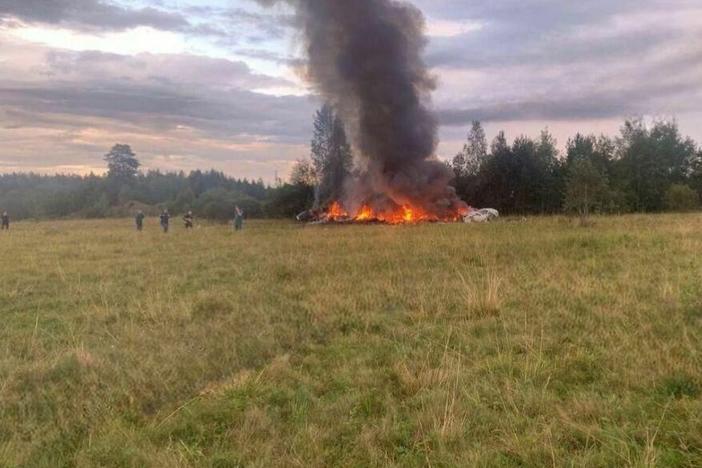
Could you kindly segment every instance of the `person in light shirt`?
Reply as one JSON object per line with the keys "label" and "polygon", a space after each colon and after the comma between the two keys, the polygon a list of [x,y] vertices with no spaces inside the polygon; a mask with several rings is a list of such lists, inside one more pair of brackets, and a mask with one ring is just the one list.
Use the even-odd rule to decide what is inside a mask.
{"label": "person in light shirt", "polygon": [[186,230],[193,229],[194,225],[194,217],[192,211],[188,211],[184,216],[183,219]]}
{"label": "person in light shirt", "polygon": [[234,225],[235,231],[239,231],[243,229],[244,213],[242,209],[238,206],[235,206],[235,212]]}

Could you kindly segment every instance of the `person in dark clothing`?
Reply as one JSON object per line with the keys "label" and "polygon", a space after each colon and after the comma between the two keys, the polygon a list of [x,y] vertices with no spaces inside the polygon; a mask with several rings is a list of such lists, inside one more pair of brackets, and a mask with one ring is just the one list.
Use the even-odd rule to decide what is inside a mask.
{"label": "person in dark clothing", "polygon": [[243,220],[244,214],[242,209],[237,206],[235,206],[235,212],[234,225],[235,231],[239,231],[243,229]]}
{"label": "person in dark clothing", "polygon": [[10,219],[9,215],[7,211],[3,211],[2,215],[1,216],[1,229],[4,230],[9,230],[10,226]]}
{"label": "person in dark clothing", "polygon": [[166,209],[161,213],[160,218],[160,223],[164,233],[167,233],[169,229],[170,215],[167,209]]}
{"label": "person in dark clothing", "polygon": [[184,216],[183,219],[185,226],[186,229],[192,229],[194,226],[194,217],[192,211],[188,211]]}
{"label": "person in dark clothing", "polygon": [[136,227],[138,231],[142,231],[143,229],[143,224],[145,217],[145,213],[144,215],[143,211],[139,210],[136,215],[135,217]]}

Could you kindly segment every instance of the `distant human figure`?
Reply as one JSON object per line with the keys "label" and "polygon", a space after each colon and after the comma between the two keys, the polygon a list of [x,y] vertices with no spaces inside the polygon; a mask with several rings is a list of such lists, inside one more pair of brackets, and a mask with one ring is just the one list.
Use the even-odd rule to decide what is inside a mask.
{"label": "distant human figure", "polygon": [[235,231],[239,231],[243,229],[243,220],[244,214],[243,210],[239,207],[235,205],[235,212],[234,225]]}
{"label": "distant human figure", "polygon": [[160,218],[160,223],[164,233],[168,233],[169,228],[170,216],[169,211],[166,209],[161,213]]}
{"label": "distant human figure", "polygon": [[192,211],[188,211],[184,216],[183,219],[185,226],[186,229],[192,229],[194,226],[194,217]]}
{"label": "distant human figure", "polygon": [[10,226],[10,219],[9,215],[7,211],[3,211],[2,215],[1,216],[1,225],[2,225],[1,229],[4,230],[9,230]]}
{"label": "distant human figure", "polygon": [[139,210],[136,215],[135,218],[136,227],[137,231],[142,231],[143,229],[143,224],[145,217],[145,215],[142,210]]}

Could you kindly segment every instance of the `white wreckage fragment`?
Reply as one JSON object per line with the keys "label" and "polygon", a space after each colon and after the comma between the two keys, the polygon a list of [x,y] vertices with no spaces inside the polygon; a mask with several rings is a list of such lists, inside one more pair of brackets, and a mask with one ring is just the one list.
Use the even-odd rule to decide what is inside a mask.
{"label": "white wreckage fragment", "polygon": [[486,223],[499,218],[499,213],[497,210],[490,208],[484,208],[486,209],[475,210],[471,211],[463,217],[463,221],[468,224],[473,223]]}

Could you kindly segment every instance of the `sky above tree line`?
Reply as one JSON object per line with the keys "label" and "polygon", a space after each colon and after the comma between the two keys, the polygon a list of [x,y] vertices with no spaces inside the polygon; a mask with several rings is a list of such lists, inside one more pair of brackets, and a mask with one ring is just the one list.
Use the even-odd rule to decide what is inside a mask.
{"label": "sky above tree line", "polygon": [[[295,160],[307,156],[314,112],[321,103],[302,76],[304,60],[290,10],[284,7],[266,9],[249,0],[0,0],[0,172],[26,171],[74,173],[103,172],[102,156],[116,143],[130,144],[146,168],[164,170],[217,169],[236,176],[272,180],[276,173],[285,178]],[[432,102],[441,121],[439,156],[448,159],[461,149],[472,120],[482,120],[490,138],[503,128],[511,138],[521,134],[535,136],[547,126],[562,146],[575,132],[616,134],[625,117],[676,118],[683,133],[702,143],[702,3],[698,0],[440,0],[412,0],[426,15],[429,40],[425,56],[439,83]]]}

